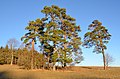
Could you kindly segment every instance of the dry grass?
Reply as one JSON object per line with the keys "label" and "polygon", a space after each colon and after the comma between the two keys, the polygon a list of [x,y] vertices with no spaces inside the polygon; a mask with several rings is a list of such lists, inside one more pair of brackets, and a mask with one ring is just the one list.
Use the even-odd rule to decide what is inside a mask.
{"label": "dry grass", "polygon": [[69,70],[65,71],[61,70],[62,71],[56,71],[40,70],[25,70],[21,69],[17,66],[4,65],[0,65],[0,79],[120,79],[120,67],[112,67],[107,70],[103,70],[103,68],[99,67],[73,67]]}

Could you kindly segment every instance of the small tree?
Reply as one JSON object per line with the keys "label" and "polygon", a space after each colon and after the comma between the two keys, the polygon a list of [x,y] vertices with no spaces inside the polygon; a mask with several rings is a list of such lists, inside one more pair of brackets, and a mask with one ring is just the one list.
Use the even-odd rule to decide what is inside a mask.
{"label": "small tree", "polygon": [[13,59],[14,55],[13,51],[15,48],[16,47],[17,47],[19,43],[15,38],[12,38],[8,40],[7,44],[9,45],[11,52],[11,66],[13,63]]}
{"label": "small tree", "polygon": [[8,45],[6,45],[4,49],[4,57],[5,61],[4,59],[5,63],[5,64],[9,64],[11,60],[11,56],[10,52],[11,52]]}
{"label": "small tree", "polygon": [[105,54],[106,60],[106,65],[107,67],[114,61],[112,56],[107,53]]}
{"label": "small tree", "polygon": [[1,45],[0,50],[0,64],[4,64],[4,49]]}

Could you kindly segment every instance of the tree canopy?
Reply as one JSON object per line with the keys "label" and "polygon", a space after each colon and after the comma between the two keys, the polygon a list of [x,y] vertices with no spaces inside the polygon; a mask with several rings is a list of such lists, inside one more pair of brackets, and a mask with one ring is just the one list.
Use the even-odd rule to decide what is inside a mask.
{"label": "tree canopy", "polygon": [[[64,66],[64,67],[68,64],[72,63],[73,64],[80,63],[83,59],[81,50],[80,45],[82,44],[81,39],[79,35],[79,34],[81,30],[79,25],[76,25],[76,20],[69,15],[66,14],[66,10],[65,8],[61,8],[57,6],[53,5],[51,6],[45,6],[43,10],[40,11],[45,15],[43,18],[35,20],[36,21],[30,21],[28,25],[25,29],[29,31],[29,32],[25,34],[26,35],[21,38],[23,39],[24,37],[24,43],[26,43],[26,45],[30,45],[32,43],[29,41],[31,38],[32,42],[34,40],[35,44],[37,41],[41,44],[39,44],[40,49],[43,54],[45,58],[48,63],[48,67],[50,63],[53,63],[53,67],[57,61],[61,62]],[[37,38],[38,40],[36,40]]]}

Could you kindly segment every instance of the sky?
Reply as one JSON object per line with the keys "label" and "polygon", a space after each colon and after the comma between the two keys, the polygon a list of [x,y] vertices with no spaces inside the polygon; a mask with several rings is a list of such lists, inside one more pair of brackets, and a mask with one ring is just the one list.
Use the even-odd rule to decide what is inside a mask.
{"label": "sky", "polygon": [[[45,6],[57,5],[58,6],[61,8],[66,8],[67,12],[67,14],[75,18],[76,20],[77,25],[80,25],[82,30],[80,34],[81,38],[82,36],[82,42],[83,40],[84,35],[88,30],[88,25],[92,23],[92,21],[97,19],[98,20],[107,28],[109,32],[112,36],[111,39],[107,45],[107,49],[104,53],[108,53],[114,58],[114,62],[110,65],[113,66],[120,66],[120,0],[0,0],[0,46],[5,46],[10,38],[15,38],[19,41],[20,41],[21,43],[20,38],[26,33],[25,28],[28,24],[29,21],[44,17],[44,14],[41,13],[41,11],[44,7]],[[103,64],[102,54],[98,54],[91,52],[93,51],[92,48],[88,49],[83,47],[81,47],[82,49],[84,60],[78,65],[81,66],[102,66]]]}

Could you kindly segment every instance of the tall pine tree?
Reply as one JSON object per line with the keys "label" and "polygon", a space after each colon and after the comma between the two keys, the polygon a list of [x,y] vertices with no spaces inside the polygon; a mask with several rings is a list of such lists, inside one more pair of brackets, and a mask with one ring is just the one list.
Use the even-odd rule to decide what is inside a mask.
{"label": "tall pine tree", "polygon": [[31,50],[32,54],[31,52],[31,69],[35,68],[34,67],[34,61],[33,63],[34,59],[34,50],[35,52],[34,48],[34,44],[37,43],[37,37],[38,39],[43,31],[43,23],[41,19],[38,19],[34,21],[30,21],[28,25],[25,29],[28,30],[28,33],[27,33],[20,39],[25,41],[23,42],[27,45],[25,46],[29,46],[32,45]]}
{"label": "tall pine tree", "polygon": [[[80,31],[80,26],[77,26],[75,21],[77,21],[69,15],[66,14],[66,9],[64,8],[59,8],[58,6],[52,5],[53,6],[48,7],[50,6],[45,6],[43,10],[41,12],[45,14],[46,21],[45,19],[46,24],[45,27],[46,29],[44,37],[40,37],[45,39],[46,37],[47,43],[48,43],[52,45],[54,50],[53,53],[59,53],[56,55],[52,54],[54,55],[51,57],[58,58],[56,59],[60,58],[62,63],[63,63],[64,67],[66,66],[66,63],[71,61],[71,64],[73,60],[75,62],[73,63],[78,63],[84,58],[80,55],[82,54],[80,47],[81,43],[81,39],[79,35],[78,35]],[[58,57],[53,57],[56,56]]]}
{"label": "tall pine tree", "polygon": [[108,31],[108,29],[106,29],[103,25],[102,27],[102,23],[97,20],[95,20],[92,22],[93,23],[89,25],[88,30],[90,30],[90,32],[87,32],[84,36],[84,44],[83,45],[88,48],[95,46],[94,47],[94,51],[92,52],[101,53],[102,53],[103,57],[104,67],[104,69],[106,69],[106,65],[105,62],[106,64],[105,57],[105,50],[107,49],[106,45],[109,41],[111,36]]}

